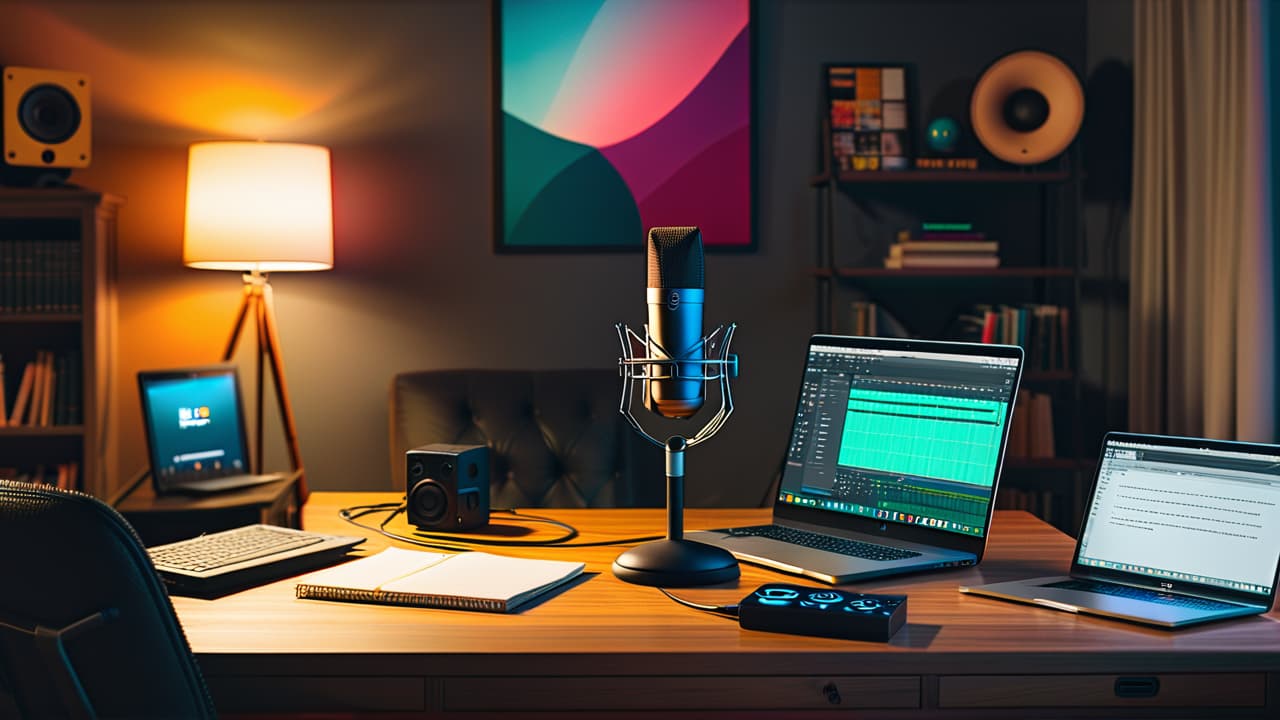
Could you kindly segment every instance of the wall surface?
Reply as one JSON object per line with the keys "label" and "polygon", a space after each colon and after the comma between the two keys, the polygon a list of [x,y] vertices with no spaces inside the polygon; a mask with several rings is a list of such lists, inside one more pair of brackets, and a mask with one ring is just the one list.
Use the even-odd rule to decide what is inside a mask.
{"label": "wall surface", "polygon": [[[613,367],[618,355],[613,323],[642,324],[643,255],[494,255],[490,3],[464,0],[231,3],[157,2],[1,2],[0,63],[89,71],[94,80],[95,162],[72,181],[127,196],[120,232],[121,328],[116,425],[126,474],[145,464],[133,376],[139,369],[210,362],[220,355],[241,291],[235,274],[184,269],[180,260],[187,143],[199,140],[252,138],[320,143],[333,150],[335,267],[331,272],[274,275],[279,327],[302,452],[313,487],[320,489],[388,488],[387,391],[394,372],[426,368]],[[733,387],[737,411],[721,433],[687,457],[690,505],[755,505],[778,467],[786,444],[806,336],[813,330],[816,199],[806,180],[817,170],[821,64],[835,60],[914,62],[922,91],[974,79],[993,59],[1016,48],[1045,47],[1084,67],[1087,29],[1085,2],[760,1],[756,14],[758,253],[708,256],[707,322],[735,321],[742,374]],[[278,466],[285,457],[277,440],[267,455]]]}

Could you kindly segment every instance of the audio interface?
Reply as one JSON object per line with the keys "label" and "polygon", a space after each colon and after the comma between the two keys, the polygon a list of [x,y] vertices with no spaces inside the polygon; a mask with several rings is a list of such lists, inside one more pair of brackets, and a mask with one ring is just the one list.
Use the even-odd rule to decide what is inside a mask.
{"label": "audio interface", "polygon": [[906,621],[908,596],[866,594],[832,589],[786,584],[767,584],[761,586],[741,601],[739,607],[739,621],[742,628],[757,630],[857,640],[887,642]]}

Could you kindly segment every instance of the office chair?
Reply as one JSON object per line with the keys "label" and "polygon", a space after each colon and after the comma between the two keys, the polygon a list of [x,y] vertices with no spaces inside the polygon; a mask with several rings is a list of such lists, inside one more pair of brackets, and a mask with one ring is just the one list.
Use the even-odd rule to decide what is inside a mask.
{"label": "office chair", "polygon": [[203,679],[165,591],[144,548],[129,524],[113,509],[91,496],[48,487],[0,480],[0,572],[5,591],[0,592],[0,715],[30,718],[212,718],[216,715]]}
{"label": "office chair", "polygon": [[491,449],[491,506],[498,507],[661,507],[666,500],[662,451],[637,435],[619,412],[621,379],[616,369],[586,369],[582,370],[439,370],[406,372],[395,375],[390,388],[390,464],[394,489],[405,491],[406,450],[430,443],[479,444]]}

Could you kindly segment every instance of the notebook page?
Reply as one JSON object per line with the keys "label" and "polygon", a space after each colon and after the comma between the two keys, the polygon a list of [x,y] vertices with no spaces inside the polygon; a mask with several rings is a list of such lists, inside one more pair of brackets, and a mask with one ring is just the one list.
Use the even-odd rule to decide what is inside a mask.
{"label": "notebook page", "polygon": [[449,554],[389,548],[377,554],[351,561],[341,565],[316,572],[298,579],[301,584],[371,591],[385,588],[385,584],[440,564],[455,555]]}
{"label": "notebook page", "polygon": [[514,558],[479,552],[459,553],[447,562],[438,563],[425,572],[419,572],[382,585],[381,589],[387,591],[509,601],[533,590],[556,583],[580,573],[585,564],[565,561]]}

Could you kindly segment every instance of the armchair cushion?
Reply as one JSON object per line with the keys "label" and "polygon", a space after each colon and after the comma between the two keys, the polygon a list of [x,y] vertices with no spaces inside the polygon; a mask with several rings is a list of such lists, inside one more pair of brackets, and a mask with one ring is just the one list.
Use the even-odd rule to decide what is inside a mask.
{"label": "armchair cushion", "polygon": [[406,450],[430,443],[482,444],[491,449],[491,503],[493,507],[648,507],[663,505],[665,492],[661,450],[637,434],[618,411],[622,381],[616,370],[589,369],[581,370],[440,370],[405,372],[393,377],[390,401],[390,461],[395,489],[406,489]]}

